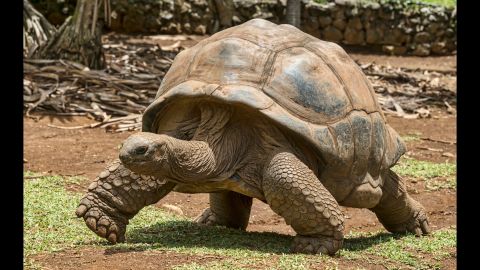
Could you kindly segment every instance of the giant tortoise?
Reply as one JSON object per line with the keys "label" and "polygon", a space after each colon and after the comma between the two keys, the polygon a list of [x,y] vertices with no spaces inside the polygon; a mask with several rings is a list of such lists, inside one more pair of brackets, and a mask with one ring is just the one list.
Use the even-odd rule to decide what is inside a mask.
{"label": "giant tortoise", "polygon": [[292,247],[292,252],[333,254],[342,246],[344,235],[344,215],[339,206],[367,208],[373,212],[388,231],[395,233],[411,232],[420,235],[430,233],[425,209],[407,193],[404,181],[390,169],[405,152],[405,146],[398,134],[388,125],[369,82],[358,66],[341,47],[333,43],[322,41],[289,25],[279,25],[260,19],[253,19],[245,23],[219,32],[178,54],[161,84],[155,99],[143,114],[142,131],[132,135],[122,143],[118,160],[105,169],[91,185],[76,212],[95,233],[113,243],[124,241],[125,229],[128,222],[143,206],[155,203],[171,191],[190,193],[210,193],[210,206],[196,219],[199,223],[243,229],[247,228],[253,197],[265,202],[297,232]]}

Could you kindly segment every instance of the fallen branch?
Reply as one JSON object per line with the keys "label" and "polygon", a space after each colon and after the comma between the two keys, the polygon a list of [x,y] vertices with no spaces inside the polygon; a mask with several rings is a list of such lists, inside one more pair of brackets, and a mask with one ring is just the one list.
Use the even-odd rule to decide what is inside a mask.
{"label": "fallen branch", "polygon": [[456,145],[456,142],[442,140],[438,139],[434,139],[426,137],[422,137],[419,139],[423,140],[435,142],[441,143],[445,144]]}

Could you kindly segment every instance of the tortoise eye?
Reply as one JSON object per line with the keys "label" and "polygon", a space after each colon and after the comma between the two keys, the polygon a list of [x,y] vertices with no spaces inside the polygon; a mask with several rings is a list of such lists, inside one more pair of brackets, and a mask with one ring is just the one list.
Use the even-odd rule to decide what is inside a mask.
{"label": "tortoise eye", "polygon": [[135,154],[140,155],[145,154],[147,152],[148,148],[147,146],[140,146],[135,149]]}

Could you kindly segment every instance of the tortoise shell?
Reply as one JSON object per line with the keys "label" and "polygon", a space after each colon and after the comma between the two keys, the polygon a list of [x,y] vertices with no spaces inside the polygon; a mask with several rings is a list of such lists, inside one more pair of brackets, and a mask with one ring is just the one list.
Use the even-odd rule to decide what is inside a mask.
{"label": "tortoise shell", "polygon": [[157,132],[158,126],[157,118],[166,104],[182,97],[191,97],[195,98],[208,96],[229,104],[240,103],[257,110],[280,125],[289,129],[308,141],[327,164],[325,173],[332,177],[349,181],[363,181],[367,173],[375,180],[383,170],[394,165],[405,151],[405,146],[399,136],[386,122],[369,81],[358,66],[341,47],[333,43],[320,40],[289,25],[278,25],[262,19],[255,19],[217,33],[180,53],[176,56],[159,89],[154,101],[146,110],[143,117],[143,132]]}

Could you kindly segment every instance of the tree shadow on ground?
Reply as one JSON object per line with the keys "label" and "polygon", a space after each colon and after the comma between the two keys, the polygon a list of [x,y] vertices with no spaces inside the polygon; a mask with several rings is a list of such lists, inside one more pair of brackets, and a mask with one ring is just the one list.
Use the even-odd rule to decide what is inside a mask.
{"label": "tree shadow on ground", "polygon": [[[162,248],[208,248],[228,250],[246,250],[277,254],[290,253],[289,251],[293,236],[285,235],[269,232],[248,232],[217,226],[204,226],[188,221],[169,221],[156,224],[148,227],[129,230],[126,236],[127,240],[127,244],[134,244],[130,246],[121,245],[111,246],[104,253],[111,254],[136,251],[141,251]],[[361,251],[375,245],[390,241],[394,238],[402,237],[382,232],[373,235],[365,236],[356,236],[345,239],[343,249],[350,251]]]}

